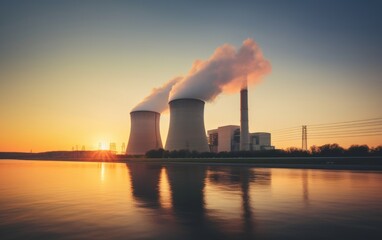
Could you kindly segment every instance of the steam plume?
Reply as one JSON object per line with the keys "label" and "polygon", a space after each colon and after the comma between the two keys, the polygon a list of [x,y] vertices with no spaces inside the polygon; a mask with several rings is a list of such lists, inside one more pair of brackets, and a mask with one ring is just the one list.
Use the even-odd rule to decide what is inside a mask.
{"label": "steam plume", "polygon": [[249,85],[255,83],[261,79],[261,77],[271,71],[271,66],[270,62],[263,58],[262,52],[257,44],[251,39],[246,39],[237,51],[233,46],[226,44],[216,49],[210,58],[204,61],[196,61],[187,75],[171,89],[169,100],[185,98],[192,98],[207,101],[212,101],[222,92],[237,92],[247,84]]}
{"label": "steam plume", "polygon": [[246,39],[237,51],[233,46],[226,44],[216,49],[210,58],[204,61],[200,60],[195,61],[188,74],[184,77],[178,77],[171,80],[159,88],[153,89],[152,93],[136,106],[132,111],[152,111],[160,113],[164,111],[168,108],[168,102],[175,99],[188,98],[199,99],[205,101],[213,101],[221,92],[237,92],[242,88],[259,81],[261,77],[271,71],[271,64],[264,58],[258,45],[251,39]]}
{"label": "steam plume", "polygon": [[133,108],[132,112],[135,111],[152,111],[160,113],[164,111],[168,108],[168,99],[169,93],[174,85],[182,78],[180,76],[169,81],[159,88],[154,88],[149,96],[148,96],[141,102],[136,106]]}

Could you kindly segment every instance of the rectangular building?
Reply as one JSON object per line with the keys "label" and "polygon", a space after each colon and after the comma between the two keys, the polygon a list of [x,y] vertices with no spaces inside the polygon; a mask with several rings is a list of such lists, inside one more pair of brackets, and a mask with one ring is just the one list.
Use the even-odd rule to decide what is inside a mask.
{"label": "rectangular building", "polygon": [[211,152],[224,152],[237,151],[239,150],[240,138],[240,127],[236,125],[226,125],[228,126],[223,126],[216,129],[211,130],[207,131],[208,134],[209,144]]}
{"label": "rectangular building", "polygon": [[270,150],[275,148],[272,146],[271,145],[271,134],[266,132],[258,132],[254,133],[251,133],[250,136],[250,149],[251,151]]}
{"label": "rectangular building", "polygon": [[[223,152],[240,151],[240,126],[234,125],[226,125],[228,126],[217,127],[219,128],[207,131],[208,135],[208,140],[211,152]],[[275,148],[271,144],[271,133],[263,132],[250,133],[250,151],[270,150]]]}

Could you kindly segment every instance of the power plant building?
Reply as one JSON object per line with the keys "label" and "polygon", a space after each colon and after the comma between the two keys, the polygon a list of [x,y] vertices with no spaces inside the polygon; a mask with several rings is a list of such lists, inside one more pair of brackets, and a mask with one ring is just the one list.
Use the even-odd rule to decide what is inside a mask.
{"label": "power plant building", "polygon": [[271,134],[266,132],[258,132],[254,133],[251,133],[250,136],[250,146],[252,151],[269,150],[275,149],[274,148],[274,146],[271,146]]}
{"label": "power plant building", "polygon": [[[241,140],[240,131],[240,126],[234,125],[228,125],[226,126],[222,126],[217,129],[213,129],[208,131],[208,140],[211,152],[223,152],[240,151],[240,138]],[[271,144],[271,134],[264,132],[249,133],[249,150],[251,151],[270,150],[275,148]]]}
{"label": "power plant building", "polygon": [[218,128],[218,129],[209,130],[208,132],[208,136],[209,144],[211,152],[222,152],[239,151],[240,149],[240,126],[234,125],[226,125],[228,126],[223,126]]}
{"label": "power plant building", "polygon": [[212,152],[221,152],[244,151],[255,151],[275,149],[271,144],[271,134],[263,132],[249,133],[248,101],[248,93],[247,82],[245,82],[242,87],[240,94],[240,126],[234,125],[221,126],[216,129],[210,130],[208,132],[208,140],[211,153]]}

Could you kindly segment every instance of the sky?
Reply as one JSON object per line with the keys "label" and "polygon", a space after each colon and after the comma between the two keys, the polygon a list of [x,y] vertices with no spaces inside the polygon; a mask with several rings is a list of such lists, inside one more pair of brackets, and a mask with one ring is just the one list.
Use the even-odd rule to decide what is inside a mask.
{"label": "sky", "polygon": [[[229,44],[239,48],[245,39],[252,37],[260,47],[264,56],[272,64],[272,71],[264,77],[260,83],[249,87],[249,126],[251,132],[277,131],[308,124],[308,146],[335,142],[345,147],[354,144],[382,145],[382,136],[351,137],[332,139],[309,139],[309,125],[381,118],[382,62],[382,26],[381,3],[377,1],[304,0],[278,1],[144,1],[35,1],[1,0],[0,5],[0,151],[28,151],[70,150],[76,146],[92,150],[112,142],[116,143],[118,150],[123,143],[127,144],[130,130],[130,111],[155,88],[159,87],[175,77],[187,74],[195,60],[207,60],[220,45]],[[214,101],[205,105],[205,125],[207,130],[226,125],[239,125],[239,93],[220,94]],[[272,141],[276,148],[301,147],[301,138],[284,141]],[[164,144],[168,133],[169,117],[168,112],[161,115],[161,136]]]}

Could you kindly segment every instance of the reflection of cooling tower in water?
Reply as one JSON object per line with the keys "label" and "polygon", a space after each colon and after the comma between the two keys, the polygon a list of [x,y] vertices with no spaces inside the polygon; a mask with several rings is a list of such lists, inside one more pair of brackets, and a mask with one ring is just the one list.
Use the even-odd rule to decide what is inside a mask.
{"label": "reflection of cooling tower in water", "polygon": [[198,218],[200,221],[199,217],[203,216],[204,212],[204,190],[206,174],[206,167],[202,166],[167,166],[166,170],[168,177],[172,195],[172,203],[173,209],[177,214],[187,218],[191,217]]}
{"label": "reflection of cooling tower in water", "polygon": [[194,99],[177,99],[169,102],[170,108],[170,125],[165,149],[169,151],[186,149],[186,150],[202,152],[208,152],[209,150],[204,123],[204,102],[200,100]]}
{"label": "reflection of cooling tower in water", "polygon": [[154,208],[160,208],[159,186],[160,175],[162,167],[161,165],[157,165],[137,163],[130,163],[126,165],[129,171],[131,179],[132,190],[133,196],[136,201],[141,207]]}
{"label": "reflection of cooling tower in water", "polygon": [[130,113],[131,119],[131,127],[129,140],[127,149],[125,154],[134,155],[144,155],[148,150],[163,148],[159,128],[160,114],[152,111],[134,111]]}

